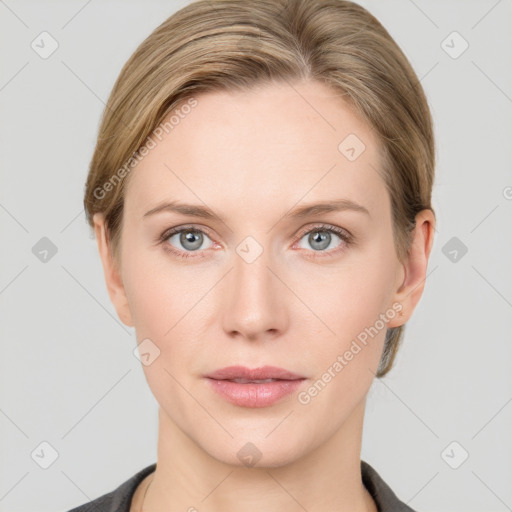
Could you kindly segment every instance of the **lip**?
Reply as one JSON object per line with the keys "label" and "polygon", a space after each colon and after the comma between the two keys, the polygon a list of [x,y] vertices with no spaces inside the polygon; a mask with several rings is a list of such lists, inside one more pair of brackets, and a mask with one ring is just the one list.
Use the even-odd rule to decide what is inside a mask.
{"label": "lip", "polygon": [[242,378],[250,380],[278,379],[283,380],[292,380],[303,379],[306,377],[291,372],[282,368],[271,366],[266,366],[252,369],[242,366],[230,366],[215,371],[205,376],[217,380],[228,380],[238,378]]}
{"label": "lip", "polygon": [[[252,369],[241,366],[230,366],[215,371],[207,375],[206,379],[213,389],[217,393],[229,402],[242,407],[267,407],[277,402],[295,391],[306,379],[305,377],[291,372],[282,368],[268,366]],[[235,382],[231,379],[258,380],[275,379],[274,381],[258,383],[245,383]]]}

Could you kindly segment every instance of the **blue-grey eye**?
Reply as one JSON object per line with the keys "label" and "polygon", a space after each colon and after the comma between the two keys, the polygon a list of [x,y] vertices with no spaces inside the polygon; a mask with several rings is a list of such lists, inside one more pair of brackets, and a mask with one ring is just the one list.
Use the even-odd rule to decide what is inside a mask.
{"label": "blue-grey eye", "polygon": [[205,240],[205,235],[203,232],[193,229],[185,229],[173,234],[168,238],[169,242],[172,246],[171,240],[178,235],[181,247],[176,247],[181,250],[182,248],[187,251],[196,251],[202,248],[203,243]]}
{"label": "blue-grey eye", "polygon": [[329,248],[335,248],[330,246],[332,241],[336,242],[336,238],[342,240],[341,236],[328,229],[321,229],[317,228],[307,233],[302,237],[301,241],[307,237],[307,242],[312,249],[316,251],[323,251]]}

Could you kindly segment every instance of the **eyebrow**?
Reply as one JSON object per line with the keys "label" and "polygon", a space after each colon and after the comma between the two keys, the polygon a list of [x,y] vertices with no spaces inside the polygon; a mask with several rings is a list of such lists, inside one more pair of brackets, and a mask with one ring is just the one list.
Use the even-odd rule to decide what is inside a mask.
{"label": "eyebrow", "polygon": [[[353,211],[363,213],[371,217],[367,208],[348,199],[339,199],[320,202],[312,204],[307,204],[291,210],[284,215],[281,219],[301,218],[318,215],[324,213],[340,211]],[[165,212],[172,212],[194,217],[208,219],[219,219],[224,222],[223,218],[215,214],[210,208],[198,205],[182,203],[175,201],[170,201],[159,205],[144,214],[143,219],[158,213]]]}
{"label": "eyebrow", "polygon": [[283,218],[302,218],[306,216],[318,215],[324,213],[340,211],[353,211],[366,214],[366,215],[371,216],[367,208],[348,199],[338,199],[340,200],[335,200],[320,202],[313,204],[307,204],[292,210],[283,216]]}

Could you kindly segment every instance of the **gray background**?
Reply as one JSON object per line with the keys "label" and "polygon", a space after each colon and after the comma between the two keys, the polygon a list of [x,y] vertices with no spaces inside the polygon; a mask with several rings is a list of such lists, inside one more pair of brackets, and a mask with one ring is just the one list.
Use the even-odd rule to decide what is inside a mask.
{"label": "gray background", "polygon": [[[161,1],[0,1],[0,173],[0,219],[1,223],[0,302],[1,311],[0,402],[0,512],[63,511],[110,491],[143,467],[156,461],[157,404],[146,383],[140,362],[134,357],[135,333],[118,320],[105,288],[99,257],[82,209],[82,193],[102,109],[122,65],[140,43],[156,26],[187,2]],[[370,0],[361,3],[377,16],[409,57],[424,86],[434,115],[438,162],[433,204],[438,223],[424,296],[406,330],[406,337],[392,373],[372,386],[369,396],[361,457],[373,465],[398,496],[419,511],[512,511],[512,278],[512,1]],[[48,31],[60,46],[45,60],[30,47],[41,31]],[[45,236],[58,248],[45,264],[31,250]],[[49,443],[59,456],[46,470],[39,466],[44,460],[31,455]],[[456,30],[470,47],[455,59],[464,42],[457,36],[445,39]],[[463,256],[461,243],[469,250]]]}

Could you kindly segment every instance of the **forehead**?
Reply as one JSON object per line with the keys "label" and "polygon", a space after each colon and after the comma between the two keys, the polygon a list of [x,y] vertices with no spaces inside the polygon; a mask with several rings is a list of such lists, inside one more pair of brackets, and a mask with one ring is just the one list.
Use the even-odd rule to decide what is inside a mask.
{"label": "forehead", "polygon": [[292,204],[304,197],[308,202],[329,197],[347,197],[359,202],[374,203],[380,200],[385,188],[378,171],[380,165],[379,142],[372,130],[334,90],[316,82],[282,83],[259,86],[246,91],[214,91],[195,96],[196,105],[192,108],[169,114],[175,116],[158,138],[152,137],[156,144],[133,170],[126,196],[126,206],[141,215],[160,201],[175,199],[197,203],[199,199],[205,203],[223,207],[232,204],[238,212],[245,210],[254,212],[268,207],[283,207],[282,201]]}

